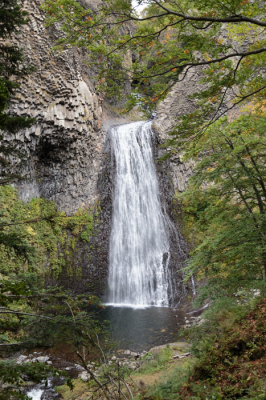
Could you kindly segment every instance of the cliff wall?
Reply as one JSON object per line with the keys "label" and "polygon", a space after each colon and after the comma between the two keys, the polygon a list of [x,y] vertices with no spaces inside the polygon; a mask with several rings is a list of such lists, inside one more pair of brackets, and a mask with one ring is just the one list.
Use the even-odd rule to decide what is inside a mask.
{"label": "cliff wall", "polygon": [[[168,135],[173,129],[177,122],[178,117],[194,111],[196,106],[193,100],[189,96],[197,92],[202,86],[199,82],[200,78],[199,72],[195,69],[191,69],[183,80],[174,85],[171,91],[168,95],[165,100],[160,103],[157,108],[157,117],[153,124],[153,128],[157,133],[160,145],[164,144],[169,137]],[[168,166],[168,174],[170,174],[173,185],[173,191],[183,192],[193,171],[194,161],[186,162],[182,162],[182,153],[178,154],[178,153],[170,158],[167,164]],[[160,148],[158,156],[161,157],[170,149],[164,148]]]}
{"label": "cliff wall", "polygon": [[60,32],[55,28],[45,29],[43,13],[39,9],[42,0],[21,0],[22,7],[29,12],[30,23],[23,28],[16,39],[19,46],[24,47],[25,60],[36,67],[36,72],[24,79],[16,100],[12,104],[9,112],[21,115],[29,115],[36,118],[36,122],[31,128],[24,130],[13,136],[5,136],[5,141],[10,141],[19,149],[26,153],[27,163],[16,167],[16,171],[28,180],[18,185],[20,196],[25,200],[35,197],[43,196],[47,199],[55,201],[57,207],[70,215],[77,211],[79,207],[90,206],[99,196],[97,186],[98,174],[103,153],[104,133],[101,127],[102,110],[101,105],[101,96],[96,94],[91,78],[93,74],[85,63],[86,59],[81,50],[70,49],[58,54],[52,54],[51,49],[54,44],[54,39],[60,37]]}

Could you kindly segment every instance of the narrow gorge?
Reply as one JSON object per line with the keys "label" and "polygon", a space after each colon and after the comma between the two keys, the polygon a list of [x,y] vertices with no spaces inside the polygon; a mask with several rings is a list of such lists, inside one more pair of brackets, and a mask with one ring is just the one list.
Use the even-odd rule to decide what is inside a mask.
{"label": "narrow gorge", "polygon": [[[117,152],[120,145],[121,156],[126,156],[125,151],[131,152],[127,144],[115,143],[115,131],[123,138],[122,127],[116,130],[109,127],[130,122],[130,117],[122,117],[114,112],[110,103],[103,101],[104,94],[95,92],[94,73],[90,67],[85,53],[79,49],[70,49],[58,54],[50,50],[61,32],[56,27],[45,29],[43,12],[39,8],[42,0],[24,1],[20,4],[29,12],[30,21],[16,37],[16,43],[23,47],[26,61],[36,66],[36,71],[21,83],[21,88],[16,100],[11,103],[10,113],[21,116],[28,115],[36,118],[35,124],[14,135],[3,135],[4,143],[12,143],[27,156],[27,163],[13,163],[11,172],[20,174],[24,179],[15,184],[21,199],[26,202],[36,198],[43,198],[55,202],[57,210],[69,216],[86,209],[93,219],[93,229],[90,233],[88,241],[77,240],[67,232],[68,242],[58,243],[58,258],[65,257],[64,266],[59,268],[56,280],[53,275],[48,253],[44,267],[47,284],[59,283],[77,293],[88,291],[112,302],[123,299],[121,303],[136,301],[134,290],[141,290],[137,303],[153,305],[176,305],[186,296],[187,290],[182,282],[181,266],[187,257],[187,249],[176,222],[173,198],[176,190],[183,190],[192,170],[190,165],[183,164],[178,158],[163,162],[155,161],[163,154],[159,147],[164,139],[160,129],[151,134],[151,123],[146,123],[147,138],[136,137],[135,141],[145,140],[141,146],[146,149],[142,157],[136,154],[132,155],[135,166],[135,177],[143,187],[119,187],[114,174],[115,164],[124,163]],[[123,201],[128,208],[115,229],[110,227],[118,217],[117,208],[123,208]],[[131,295],[122,279],[131,281],[133,276],[137,283],[132,284]],[[114,284],[128,295],[115,294]],[[147,156],[154,160],[156,166],[147,166]],[[120,264],[120,274],[113,271],[114,264]],[[135,255],[129,255],[130,246],[135,248]],[[134,267],[142,269],[146,267],[146,272],[135,271]],[[97,3],[87,4],[97,9]],[[133,192],[138,189],[143,191],[138,195]],[[160,117],[153,126],[160,125]],[[109,258],[111,270],[108,277]],[[128,270],[125,278],[125,263]],[[122,199],[117,198],[119,190]],[[113,133],[108,135],[110,128]]]}

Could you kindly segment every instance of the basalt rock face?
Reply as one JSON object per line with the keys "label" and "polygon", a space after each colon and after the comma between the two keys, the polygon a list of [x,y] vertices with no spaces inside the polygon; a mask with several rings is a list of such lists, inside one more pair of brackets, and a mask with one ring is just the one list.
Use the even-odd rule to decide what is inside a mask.
{"label": "basalt rock face", "polygon": [[[176,169],[174,169],[172,165],[173,161],[169,159],[162,161],[159,159],[164,155],[165,151],[159,147],[163,140],[160,135],[155,130],[154,145],[154,159],[158,178],[160,197],[162,208],[168,222],[170,253],[169,267],[172,279],[174,292],[172,298],[169,298],[170,305],[175,307],[185,300],[188,288],[184,284],[184,276],[182,269],[188,257],[188,246],[180,230],[177,216],[180,212],[180,206],[174,197],[177,188],[176,184],[181,185],[182,191],[185,185],[176,174]],[[189,174],[185,175],[180,172],[181,179],[184,177],[189,178]],[[181,168],[185,168],[183,163],[180,162]]]}
{"label": "basalt rock face", "polygon": [[[154,130],[158,133],[160,144],[162,144],[169,138],[169,134],[178,123],[178,119],[183,116],[194,112],[198,107],[193,96],[206,88],[206,83],[201,83],[204,73],[204,67],[192,67],[184,73],[180,75],[179,80],[173,87],[165,99],[157,106],[157,117],[153,125]],[[185,188],[196,164],[192,162],[182,162],[182,152],[170,158],[170,162],[169,166],[175,190],[182,192]],[[232,107],[232,101],[235,97],[237,87],[225,91],[223,98],[223,102],[212,116],[216,118],[220,115],[227,115],[228,120],[232,121],[245,112],[241,105]],[[240,53],[247,50],[250,45],[253,44],[255,39],[251,36],[243,42],[234,40],[228,34],[227,27],[225,23],[221,28],[219,37],[217,39],[222,40],[223,43],[233,47],[235,51]],[[236,66],[240,58],[235,56],[232,60],[235,66]],[[164,155],[168,149],[161,150],[161,155]],[[260,38],[265,38],[264,32],[262,32]]]}
{"label": "basalt rock face", "polygon": [[[187,74],[185,78],[176,84],[174,86],[165,100],[160,103],[157,109],[157,117],[153,125],[154,130],[158,133],[159,144],[163,144],[169,137],[168,135],[176,124],[178,118],[188,113],[192,113],[196,107],[194,100],[189,97],[194,94],[202,88],[202,86],[199,82],[201,78],[200,71],[192,68]],[[192,175],[194,163],[192,162],[182,162],[182,153],[173,156],[169,159],[168,168],[168,172],[171,176],[174,188],[174,191],[183,192],[188,182],[190,176]],[[162,157],[167,151],[167,149],[160,149],[159,156]]]}
{"label": "basalt rock face", "polygon": [[104,139],[104,133],[101,129],[101,121],[102,113],[100,96],[96,95],[95,90],[90,80],[93,73],[84,63],[86,56],[82,55],[82,51],[70,49],[58,54],[53,54],[51,50],[55,39],[60,37],[60,31],[55,28],[45,29],[43,12],[39,9],[42,0],[21,0],[22,7],[29,12],[30,23],[22,28],[16,40],[19,46],[24,48],[25,60],[36,67],[36,72],[24,79],[16,100],[11,105],[10,112],[19,115],[28,115],[36,118],[36,122],[31,128],[21,131],[14,136],[6,135],[5,140],[10,141],[20,150],[24,151],[27,156],[27,165],[18,166],[16,171],[28,179],[17,186],[23,200],[41,196],[54,201],[59,209],[70,215],[77,211],[79,207],[84,207],[93,203],[99,196],[97,185],[102,156]]}
{"label": "basalt rock face", "polygon": [[[27,163],[13,167],[14,171],[28,179],[16,184],[21,198],[26,201],[36,197],[43,197],[56,203],[58,209],[63,211],[68,215],[72,215],[80,208],[92,208],[97,204],[98,214],[94,232],[89,242],[77,242],[71,254],[65,257],[67,261],[65,268],[56,280],[47,274],[47,282],[60,284],[76,293],[89,292],[99,295],[106,293],[108,266],[109,240],[112,214],[112,163],[110,149],[106,148],[107,127],[130,121],[117,119],[102,110],[103,97],[96,92],[93,83],[94,72],[90,68],[87,57],[82,50],[72,48],[58,54],[50,52],[56,40],[61,34],[58,27],[46,29],[42,12],[39,7],[43,0],[21,0],[22,7],[29,11],[30,23],[24,27],[15,39],[19,46],[23,47],[26,61],[36,67],[36,71],[23,81],[16,100],[11,104],[10,112],[19,115],[28,115],[36,118],[36,122],[31,128],[19,131],[16,135],[5,135],[4,140],[11,143],[26,154]],[[174,224],[175,219],[173,203],[173,196],[176,188],[182,191],[191,172],[191,167],[177,159],[157,164],[163,206]],[[177,264],[185,260],[187,256],[186,245],[178,230],[174,229],[170,233],[173,246],[171,252],[172,256],[170,268],[176,270]],[[167,113],[167,122],[172,112],[167,105],[158,114],[157,126],[161,121],[164,126],[163,112]],[[79,0],[82,5],[92,8],[97,6],[97,0]],[[159,133],[155,147],[164,140],[166,131],[155,128]],[[182,277],[177,274],[177,289],[184,294],[181,282]],[[162,156],[162,150],[155,150],[155,158]],[[63,253],[67,250],[58,246],[59,253]],[[178,245],[175,235],[179,235]]]}
{"label": "basalt rock face", "polygon": [[[80,208],[86,208],[91,215],[93,209],[97,209],[97,218],[95,215],[94,232],[88,243],[84,241],[75,242],[74,249],[58,244],[58,254],[63,253],[66,264],[59,276],[55,278],[49,273],[49,258],[47,254],[47,264],[46,279],[48,284],[59,284],[77,293],[90,292],[101,296],[106,289],[106,280],[108,269],[109,231],[111,216],[111,201],[108,183],[108,164],[105,146],[106,138],[106,131],[104,127],[102,107],[103,99],[100,93],[96,93],[93,83],[94,74],[89,65],[87,56],[82,50],[70,49],[57,54],[50,51],[61,34],[58,26],[46,29],[43,13],[39,7],[43,0],[21,0],[21,6],[29,12],[30,21],[13,40],[24,49],[25,60],[36,67],[36,71],[21,82],[21,86],[16,99],[12,102],[9,112],[18,115],[28,115],[36,118],[36,123],[28,129],[21,130],[15,135],[5,135],[4,140],[26,154],[26,162],[19,165],[13,165],[14,171],[27,179],[15,184],[21,198],[26,201],[36,197],[43,197],[56,203],[57,208],[70,216]],[[66,232],[70,241],[72,240],[70,232]]]}

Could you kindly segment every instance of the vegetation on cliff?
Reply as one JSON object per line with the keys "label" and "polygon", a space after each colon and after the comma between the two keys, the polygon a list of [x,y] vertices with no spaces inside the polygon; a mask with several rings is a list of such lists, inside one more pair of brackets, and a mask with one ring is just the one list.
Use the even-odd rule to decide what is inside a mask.
{"label": "vegetation on cliff", "polygon": [[3,234],[11,238],[20,237],[22,242],[18,245],[11,241],[3,241],[0,245],[1,250],[0,261],[0,269],[2,274],[17,273],[21,271],[26,270],[39,273],[43,278],[46,276],[57,278],[64,272],[66,274],[71,273],[71,256],[78,241],[89,242],[90,238],[93,234],[95,218],[93,211],[80,210],[73,216],[67,217],[64,212],[58,212],[54,203],[41,198],[37,199],[33,199],[29,202],[25,203],[18,198],[17,192],[12,186],[3,186],[0,190],[0,205],[2,212],[0,219],[0,224]]}

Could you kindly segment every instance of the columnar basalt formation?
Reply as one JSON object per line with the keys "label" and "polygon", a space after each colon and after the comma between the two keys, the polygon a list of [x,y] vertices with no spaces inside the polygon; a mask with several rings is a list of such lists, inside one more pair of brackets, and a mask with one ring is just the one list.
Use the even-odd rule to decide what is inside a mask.
{"label": "columnar basalt formation", "polygon": [[83,61],[87,61],[81,50],[73,49],[68,49],[58,54],[52,51],[54,40],[60,36],[60,31],[55,28],[46,29],[43,12],[39,9],[42,0],[21,0],[22,7],[29,12],[30,23],[23,27],[15,39],[19,46],[23,48],[26,61],[36,67],[36,71],[22,82],[21,88],[9,111],[18,115],[28,115],[36,118],[36,122],[31,128],[21,131],[13,136],[5,135],[5,140],[10,141],[20,150],[24,151],[27,156],[27,163],[17,167],[17,172],[28,179],[17,186],[21,196],[24,200],[41,196],[56,202],[58,208],[70,215],[82,207],[92,204],[98,196],[97,182],[103,150],[104,136],[101,126],[102,111],[101,106],[101,98],[96,93],[90,78],[94,74]]}
{"label": "columnar basalt formation", "polygon": [[[191,69],[183,80],[174,85],[171,91],[168,95],[165,100],[161,102],[157,108],[157,117],[153,125],[154,130],[157,132],[159,144],[164,144],[169,137],[169,133],[173,130],[178,118],[188,113],[192,113],[196,109],[195,100],[189,98],[203,87],[199,82],[200,78],[199,72],[195,69]],[[168,172],[171,176],[171,179],[173,183],[174,189],[180,192],[183,192],[188,182],[190,176],[192,175],[194,163],[192,161],[184,162],[182,160],[182,153],[173,156],[169,159],[168,168]],[[162,157],[169,149],[161,148],[158,155]]]}

